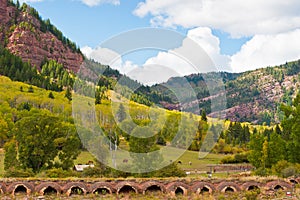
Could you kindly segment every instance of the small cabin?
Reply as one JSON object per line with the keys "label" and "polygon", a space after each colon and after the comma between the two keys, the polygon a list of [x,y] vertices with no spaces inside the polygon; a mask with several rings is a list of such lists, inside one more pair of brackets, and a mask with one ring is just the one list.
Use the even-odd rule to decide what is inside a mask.
{"label": "small cabin", "polygon": [[94,168],[95,167],[93,163],[93,162],[90,161],[86,164],[80,164],[74,165],[73,170],[79,172],[83,172],[83,170],[89,167]]}

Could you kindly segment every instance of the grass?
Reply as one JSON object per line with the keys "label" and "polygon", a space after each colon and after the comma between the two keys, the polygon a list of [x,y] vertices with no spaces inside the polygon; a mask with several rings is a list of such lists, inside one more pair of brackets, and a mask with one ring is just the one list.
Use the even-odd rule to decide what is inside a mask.
{"label": "grass", "polygon": [[3,149],[0,149],[0,176],[3,176],[4,172],[4,161],[5,153]]}
{"label": "grass", "polygon": [[[195,171],[195,170],[203,172],[209,171],[209,167],[207,167],[207,165],[212,164],[219,164],[222,159],[226,155],[220,154],[209,154],[203,158],[199,159],[199,152],[191,151],[185,151],[170,147],[170,148],[167,149],[163,151],[164,157],[164,159],[168,161],[171,160],[176,162],[181,161],[182,164],[178,164],[178,166],[182,169],[186,171]],[[89,152],[85,151],[83,151],[78,157],[75,161],[75,164],[84,164],[88,163],[88,161],[94,160],[94,158]],[[116,155],[116,158],[118,163],[122,163],[123,159],[128,158],[130,157],[129,153],[124,151],[118,151]],[[175,157],[176,155],[179,159],[173,160],[171,159]],[[188,163],[191,162],[191,165]],[[177,156],[180,155],[182,156]]]}

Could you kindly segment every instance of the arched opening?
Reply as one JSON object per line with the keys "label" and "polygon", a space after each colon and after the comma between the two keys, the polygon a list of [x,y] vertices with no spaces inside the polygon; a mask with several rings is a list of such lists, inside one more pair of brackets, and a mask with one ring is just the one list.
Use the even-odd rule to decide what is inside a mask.
{"label": "arched opening", "polygon": [[153,185],[149,187],[145,190],[146,195],[148,193],[155,193],[162,192],[161,188],[157,185]]}
{"label": "arched opening", "polygon": [[124,185],[119,191],[118,193],[120,194],[123,193],[136,193],[135,189],[131,186],[128,185]]}
{"label": "arched opening", "polygon": [[249,186],[247,190],[250,191],[255,190],[259,190],[259,187],[255,185],[250,185],[252,186]]}
{"label": "arched opening", "polygon": [[275,191],[280,190],[284,190],[284,189],[281,185],[276,185],[274,188],[274,190],[277,190]]}
{"label": "arched opening", "polygon": [[207,187],[205,186],[200,190],[200,194],[209,193],[210,191],[211,190]]}
{"label": "arched opening", "polygon": [[183,195],[184,193],[183,189],[181,187],[177,187],[175,191],[175,195]]}
{"label": "arched opening", "polygon": [[293,184],[298,184],[298,182],[296,180],[292,179],[289,181]]}
{"label": "arched opening", "polygon": [[25,195],[27,194],[27,189],[24,185],[20,185],[16,187],[14,191],[15,196],[17,194],[22,195],[26,194]]}
{"label": "arched opening", "polygon": [[84,193],[83,189],[79,187],[72,187],[71,190],[70,196],[73,195],[83,195]]}
{"label": "arched opening", "polygon": [[110,191],[106,188],[97,188],[93,193],[96,195],[105,195],[110,194]]}
{"label": "arched opening", "polygon": [[233,188],[229,186],[230,187],[226,187],[225,192],[235,192],[234,188]]}
{"label": "arched opening", "polygon": [[44,191],[44,195],[57,195],[57,193],[58,191],[54,188],[50,186],[48,186]]}

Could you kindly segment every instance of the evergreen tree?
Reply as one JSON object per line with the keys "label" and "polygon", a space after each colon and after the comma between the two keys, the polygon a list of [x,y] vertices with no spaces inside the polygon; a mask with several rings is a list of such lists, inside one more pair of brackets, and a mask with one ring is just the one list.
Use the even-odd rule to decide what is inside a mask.
{"label": "evergreen tree", "polygon": [[28,93],[34,93],[34,90],[32,86],[31,85],[28,89]]}
{"label": "evergreen tree", "polygon": [[70,101],[72,101],[72,95],[70,87],[67,87],[66,93],[65,94],[65,98],[66,98]]}
{"label": "evergreen tree", "polygon": [[205,121],[206,123],[207,121],[206,110],[204,109],[202,109],[201,116],[201,120]]}
{"label": "evergreen tree", "polygon": [[285,115],[285,117],[281,124],[283,128],[283,136],[284,138],[287,142],[287,149],[288,161],[295,163],[300,163],[300,153],[299,155],[300,149],[300,93],[298,93],[292,104],[293,105],[282,105],[281,108],[283,111]]}
{"label": "evergreen tree", "polygon": [[48,98],[54,99],[54,96],[52,92],[50,92],[48,96]]}
{"label": "evergreen tree", "polygon": [[126,118],[126,114],[125,109],[123,105],[124,104],[120,104],[117,114],[118,121],[121,122],[125,120]]}
{"label": "evergreen tree", "polygon": [[153,136],[153,131],[151,128],[147,127],[136,127],[132,132],[132,133],[129,140],[130,154],[133,159],[133,163],[134,169],[137,173],[145,172],[146,171],[153,171],[157,170],[158,165],[162,162],[162,156],[160,155],[158,146],[156,144],[157,139],[156,136]]}

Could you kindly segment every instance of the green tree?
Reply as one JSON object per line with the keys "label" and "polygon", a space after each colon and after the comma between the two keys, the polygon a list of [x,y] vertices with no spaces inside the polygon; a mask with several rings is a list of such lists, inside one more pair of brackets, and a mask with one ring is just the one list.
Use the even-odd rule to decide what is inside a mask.
{"label": "green tree", "polygon": [[201,113],[201,120],[205,121],[206,123],[207,121],[206,111],[204,108]]}
{"label": "green tree", "polygon": [[[54,167],[61,167],[64,169],[68,169],[73,166],[73,161],[79,153],[80,141],[77,136],[75,126],[65,123],[59,118],[51,116],[45,113],[43,114],[34,114],[31,116],[23,118],[16,123],[16,128],[15,133],[18,144],[18,158],[21,168],[26,169],[31,169],[35,172],[38,172],[44,169],[50,169]],[[55,159],[59,158],[59,160]]]}
{"label": "green tree", "polygon": [[16,141],[14,140],[10,140],[12,141],[7,142],[4,147],[6,154],[5,152],[4,165],[4,169],[6,170],[11,169],[15,169],[19,167],[19,164],[17,158],[17,150]]}
{"label": "green tree", "polygon": [[286,145],[284,140],[282,139],[281,135],[278,134],[274,131],[275,132],[271,133],[270,138],[268,152],[269,159],[268,157],[269,162],[268,165],[269,168],[276,164],[278,161],[283,160],[284,160],[285,156],[285,145]]}
{"label": "green tree", "polygon": [[262,167],[262,163],[263,151],[263,144],[265,140],[263,135],[261,134],[254,134],[256,135],[252,135],[249,144],[250,152],[248,158],[249,162],[254,166],[257,168]]}
{"label": "green tree", "polygon": [[54,99],[54,96],[52,92],[50,92],[48,96],[48,98]]}
{"label": "green tree", "polygon": [[67,87],[66,93],[65,94],[65,98],[66,98],[70,101],[72,101],[72,95],[70,87]]}
{"label": "green tree", "polygon": [[283,111],[285,115],[285,117],[281,124],[283,128],[283,135],[284,139],[287,141],[287,159],[289,162],[296,163],[300,163],[300,153],[299,155],[300,149],[300,93],[298,93],[292,104],[293,105],[282,105],[281,108]]}
{"label": "green tree", "polygon": [[28,89],[28,93],[33,93],[34,91],[33,87],[31,85]]}
{"label": "green tree", "polygon": [[124,104],[120,104],[119,108],[117,112],[117,118],[119,122],[121,122],[125,120],[127,115],[126,114],[125,109],[123,105]]}
{"label": "green tree", "polygon": [[162,162],[162,157],[158,151],[156,150],[160,150],[156,144],[157,139],[156,136],[151,136],[153,135],[153,131],[151,128],[147,127],[137,127],[133,130],[132,135],[134,136],[130,136],[129,143],[130,151],[130,155],[133,159],[134,165],[134,170],[138,173],[144,172],[147,171],[153,171],[157,170],[158,164]]}

